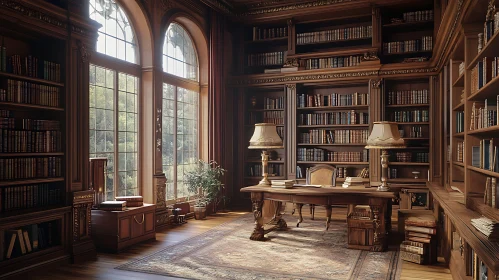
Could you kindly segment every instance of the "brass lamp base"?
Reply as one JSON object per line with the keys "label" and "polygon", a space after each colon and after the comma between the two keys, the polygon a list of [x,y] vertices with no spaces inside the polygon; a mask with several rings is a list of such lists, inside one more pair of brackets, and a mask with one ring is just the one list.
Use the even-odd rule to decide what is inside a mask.
{"label": "brass lamp base", "polygon": [[262,157],[262,169],[263,177],[261,181],[260,181],[258,185],[261,186],[271,186],[271,184],[269,180],[268,179],[268,167],[269,153],[265,150],[263,150],[261,155]]}
{"label": "brass lamp base", "polygon": [[387,150],[383,149],[382,151],[381,160],[382,171],[381,176],[381,185],[378,186],[377,191],[389,191],[389,186],[387,182],[388,168],[388,158],[389,156]]}

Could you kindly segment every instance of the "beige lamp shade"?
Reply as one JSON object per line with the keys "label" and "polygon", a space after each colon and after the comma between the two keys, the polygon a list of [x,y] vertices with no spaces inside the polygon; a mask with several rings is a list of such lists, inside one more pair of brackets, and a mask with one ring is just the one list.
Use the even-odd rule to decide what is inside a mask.
{"label": "beige lamp shade", "polygon": [[276,125],[271,123],[259,123],[255,124],[255,128],[254,133],[250,140],[250,144],[248,148],[251,149],[279,149],[283,148],[283,142],[277,132]]}
{"label": "beige lamp shade", "polygon": [[405,148],[405,142],[400,136],[399,130],[396,122],[374,122],[372,131],[367,141],[366,149],[390,149]]}

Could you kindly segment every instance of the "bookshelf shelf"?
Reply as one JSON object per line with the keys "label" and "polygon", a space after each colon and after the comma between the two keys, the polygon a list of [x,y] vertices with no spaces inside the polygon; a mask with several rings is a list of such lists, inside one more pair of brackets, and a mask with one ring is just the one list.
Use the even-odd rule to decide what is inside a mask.
{"label": "bookshelf shelf", "polygon": [[288,37],[287,36],[285,37],[279,37],[275,38],[263,39],[257,40],[245,41],[245,44],[252,44],[269,43],[276,43],[280,42],[284,43],[288,41]]}
{"label": "bookshelf shelf", "polygon": [[455,137],[463,138],[465,136],[465,132],[461,132],[459,133],[455,133],[454,136]]}
{"label": "bookshelf shelf", "polygon": [[330,144],[326,144],[308,143],[299,143],[298,146],[366,146],[366,143],[346,143]]}
{"label": "bookshelf shelf", "polygon": [[34,82],[43,84],[55,86],[60,87],[64,87],[64,84],[43,79],[29,77],[27,76],[20,75],[4,72],[0,72],[0,77],[4,77],[9,78],[22,80]]}
{"label": "bookshelf shelf", "polygon": [[465,104],[464,103],[460,103],[454,107],[453,110],[454,111],[463,111],[464,109]]}
{"label": "bookshelf shelf", "polygon": [[477,62],[485,57],[493,57],[497,56],[497,51],[499,48],[499,33],[497,33],[492,36],[488,42],[479,53],[478,53],[467,67],[468,70],[472,69],[477,63]]}
{"label": "bookshelf shelf", "polygon": [[46,106],[30,104],[19,103],[9,102],[0,102],[0,106],[6,106],[20,108],[36,109],[45,110],[60,111],[64,111],[64,109],[62,108]]}
{"label": "bookshelf shelf", "polygon": [[453,84],[453,87],[464,87],[464,71],[457,79]]}
{"label": "bookshelf shelf", "polygon": [[462,162],[455,161],[451,162],[454,164],[452,165],[461,166],[459,167],[463,167],[466,165]]}
{"label": "bookshelf shelf", "polygon": [[298,58],[302,59],[315,58],[332,57],[343,56],[360,55],[365,53],[368,52],[377,51],[377,49],[373,49],[372,47],[353,47],[351,48],[337,48],[331,51],[309,52],[300,53],[288,55],[287,58]]}
{"label": "bookshelf shelf", "polygon": [[429,107],[429,104],[394,104],[390,105],[387,105],[384,107],[389,108],[398,108],[415,107]]}
{"label": "bookshelf shelf", "polygon": [[298,164],[323,164],[342,165],[369,165],[369,162],[337,162],[319,161],[297,161]]}
{"label": "bookshelf shelf", "polygon": [[499,125],[495,125],[497,126],[486,127],[488,128],[484,128],[472,130],[471,129],[468,133],[468,135],[487,134],[495,133],[499,132]]}
{"label": "bookshelf shelf", "polygon": [[467,169],[483,174],[488,176],[497,177],[499,178],[499,173],[483,169],[468,165],[467,168]]}
{"label": "bookshelf shelf", "polygon": [[26,259],[30,259],[42,256],[53,253],[59,252],[63,252],[64,248],[60,245],[56,245],[58,246],[54,246],[43,249],[29,253],[23,254],[25,255],[15,257],[1,261],[2,265],[8,265],[12,263],[22,262],[28,260]]}
{"label": "bookshelf shelf", "polygon": [[389,162],[389,167],[390,165],[395,166],[401,166],[405,165],[410,166],[429,166],[429,163],[413,162]]}
{"label": "bookshelf shelf", "polygon": [[17,220],[15,221],[24,220],[22,226],[39,222],[33,220],[41,214],[43,217],[50,217],[46,218],[40,222],[43,222],[51,219],[50,216],[55,215],[53,214],[67,212],[71,211],[71,206],[52,205],[50,206],[35,208],[16,210],[3,213],[0,214],[0,224],[4,222],[8,222],[11,220]]}
{"label": "bookshelf shelf", "polygon": [[434,22],[433,20],[429,21],[417,21],[407,22],[393,23],[385,24],[384,23],[383,28],[402,28],[400,27],[409,28],[428,28],[432,26],[433,26]]}
{"label": "bookshelf shelf", "polygon": [[484,86],[476,92],[468,97],[467,100],[472,101],[478,101],[478,100],[482,101],[486,99],[491,99],[492,97],[492,102],[495,102],[498,94],[497,89],[499,86],[499,76],[497,77],[496,77],[490,81]]}
{"label": "bookshelf shelf", "polygon": [[400,52],[384,53],[383,56],[397,56],[412,55],[419,54],[424,55],[426,55],[424,54],[432,56],[431,55],[433,51],[431,50],[427,50],[429,51],[418,51],[404,52]]}
{"label": "bookshelf shelf", "polygon": [[312,111],[319,111],[338,110],[344,110],[363,109],[368,109],[369,107],[369,105],[351,105],[349,106],[328,106],[308,107],[298,107],[297,110]]}
{"label": "bookshelf shelf", "polygon": [[57,177],[55,178],[33,179],[24,180],[10,181],[4,181],[0,182],[0,187],[6,186],[23,185],[33,184],[48,183],[59,182],[64,181],[64,178],[62,177]]}
{"label": "bookshelf shelf", "polygon": [[296,127],[301,128],[342,128],[355,127],[360,128],[365,127],[369,127],[369,124],[352,124],[348,125],[344,124],[346,125],[299,125]]}
{"label": "bookshelf shelf", "polygon": [[297,47],[304,46],[316,45],[335,44],[340,44],[346,42],[365,41],[371,41],[372,39],[372,37],[367,37],[365,38],[358,38],[350,39],[326,41],[316,42],[304,43],[296,44]]}
{"label": "bookshelf shelf", "polygon": [[0,157],[15,157],[40,156],[62,156],[65,154],[62,152],[57,152],[53,153],[0,153]]}
{"label": "bookshelf shelf", "polygon": [[468,202],[467,204],[469,205],[471,209],[488,218],[494,220],[499,220],[499,209],[495,209],[490,206],[486,204],[484,204],[483,196],[481,195],[479,196],[470,196],[467,198]]}

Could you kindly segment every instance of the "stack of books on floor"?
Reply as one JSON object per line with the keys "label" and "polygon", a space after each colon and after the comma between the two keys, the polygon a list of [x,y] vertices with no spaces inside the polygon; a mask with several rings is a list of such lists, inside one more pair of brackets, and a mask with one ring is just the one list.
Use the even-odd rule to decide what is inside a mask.
{"label": "stack of books on floor", "polygon": [[126,207],[139,207],[143,206],[143,197],[141,196],[121,196],[114,199],[117,201],[125,201],[127,202]]}
{"label": "stack of books on floor", "polygon": [[293,180],[271,180],[271,187],[278,188],[292,188],[295,181]]}
{"label": "stack of books on floor", "polygon": [[354,187],[364,187],[363,178],[359,177],[347,177],[344,182],[342,186],[343,188]]}
{"label": "stack of books on floor", "polygon": [[436,221],[431,217],[410,217],[405,222],[405,239],[400,246],[400,253],[403,260],[419,264],[431,264],[436,262],[437,258],[437,251],[436,246],[437,242],[436,233]]}
{"label": "stack of books on floor", "polygon": [[122,211],[126,210],[127,205],[127,201],[106,201],[99,204],[99,210],[110,211]]}
{"label": "stack of books on floor", "polygon": [[486,236],[490,241],[495,242],[499,241],[499,223],[496,221],[494,221],[485,217],[475,219],[471,219],[471,223],[475,228]]}

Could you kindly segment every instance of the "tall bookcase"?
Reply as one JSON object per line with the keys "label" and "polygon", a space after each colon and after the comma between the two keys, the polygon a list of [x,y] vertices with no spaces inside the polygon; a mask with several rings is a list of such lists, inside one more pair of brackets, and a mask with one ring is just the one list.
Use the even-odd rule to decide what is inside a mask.
{"label": "tall bookcase", "polygon": [[[44,1],[3,1],[0,6],[0,120],[0,277],[7,276],[45,264],[75,259],[81,254],[89,253],[94,247],[89,241],[89,232],[83,230],[90,216],[73,208],[73,197],[80,199],[75,193],[86,189],[88,147],[82,141],[85,127],[81,117],[83,108],[88,110],[88,103],[84,98],[88,93],[88,58],[91,44],[96,42],[97,26],[92,25],[89,20],[67,10],[71,4],[57,5]],[[84,243],[80,252],[76,252],[75,247]],[[82,237],[88,238],[83,243],[79,243]]]}

